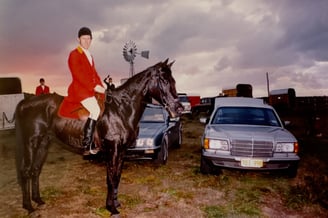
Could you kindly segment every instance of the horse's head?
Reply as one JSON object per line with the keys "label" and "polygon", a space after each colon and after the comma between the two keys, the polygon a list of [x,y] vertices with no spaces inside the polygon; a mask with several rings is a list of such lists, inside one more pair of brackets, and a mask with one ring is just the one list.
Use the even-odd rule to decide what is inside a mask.
{"label": "horse's head", "polygon": [[151,80],[148,84],[148,90],[147,94],[154,99],[164,106],[169,113],[171,117],[180,116],[183,110],[183,106],[179,101],[175,85],[175,81],[172,76],[171,67],[174,62],[168,63],[168,58],[166,60],[155,65],[150,69],[152,69],[151,76]]}

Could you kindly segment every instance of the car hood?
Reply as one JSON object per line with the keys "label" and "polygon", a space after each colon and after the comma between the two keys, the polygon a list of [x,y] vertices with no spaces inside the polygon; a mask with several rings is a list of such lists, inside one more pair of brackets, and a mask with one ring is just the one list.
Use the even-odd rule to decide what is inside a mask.
{"label": "car hood", "polygon": [[257,139],[279,141],[284,141],[288,142],[292,141],[296,141],[296,138],[287,130],[283,128],[279,127],[252,126],[240,125],[227,126],[225,125],[211,125],[206,128],[206,137],[218,138],[239,139]]}
{"label": "car hood", "polygon": [[140,123],[139,126],[139,134],[138,138],[144,138],[148,137],[152,138],[157,135],[164,131],[167,127],[165,123]]}

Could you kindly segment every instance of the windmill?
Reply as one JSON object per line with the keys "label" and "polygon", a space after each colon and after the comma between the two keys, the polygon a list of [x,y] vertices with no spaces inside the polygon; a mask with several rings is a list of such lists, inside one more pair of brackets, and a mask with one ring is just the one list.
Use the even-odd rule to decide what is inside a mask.
{"label": "windmill", "polygon": [[141,51],[141,53],[140,53],[137,52],[137,48],[135,43],[131,40],[125,44],[123,48],[123,56],[126,61],[130,63],[130,76],[131,78],[134,74],[134,58],[135,58],[137,54],[140,54],[142,58],[143,57],[148,59],[149,57],[149,51]]}

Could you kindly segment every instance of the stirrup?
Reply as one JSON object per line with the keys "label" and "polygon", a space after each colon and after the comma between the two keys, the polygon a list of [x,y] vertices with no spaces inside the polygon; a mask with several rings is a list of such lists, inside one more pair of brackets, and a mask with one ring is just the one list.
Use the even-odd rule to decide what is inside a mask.
{"label": "stirrup", "polygon": [[99,148],[95,147],[96,148],[91,148],[91,145],[90,148],[88,150],[84,150],[84,151],[83,155],[86,156],[91,155],[95,155],[101,150]]}

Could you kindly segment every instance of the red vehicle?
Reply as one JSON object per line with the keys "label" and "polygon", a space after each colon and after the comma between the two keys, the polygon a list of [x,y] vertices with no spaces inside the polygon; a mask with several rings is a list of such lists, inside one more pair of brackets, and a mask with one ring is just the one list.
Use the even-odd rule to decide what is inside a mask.
{"label": "red vehicle", "polygon": [[196,105],[199,104],[200,104],[200,96],[194,95],[189,96],[188,94],[189,103],[190,101],[191,108]]}

